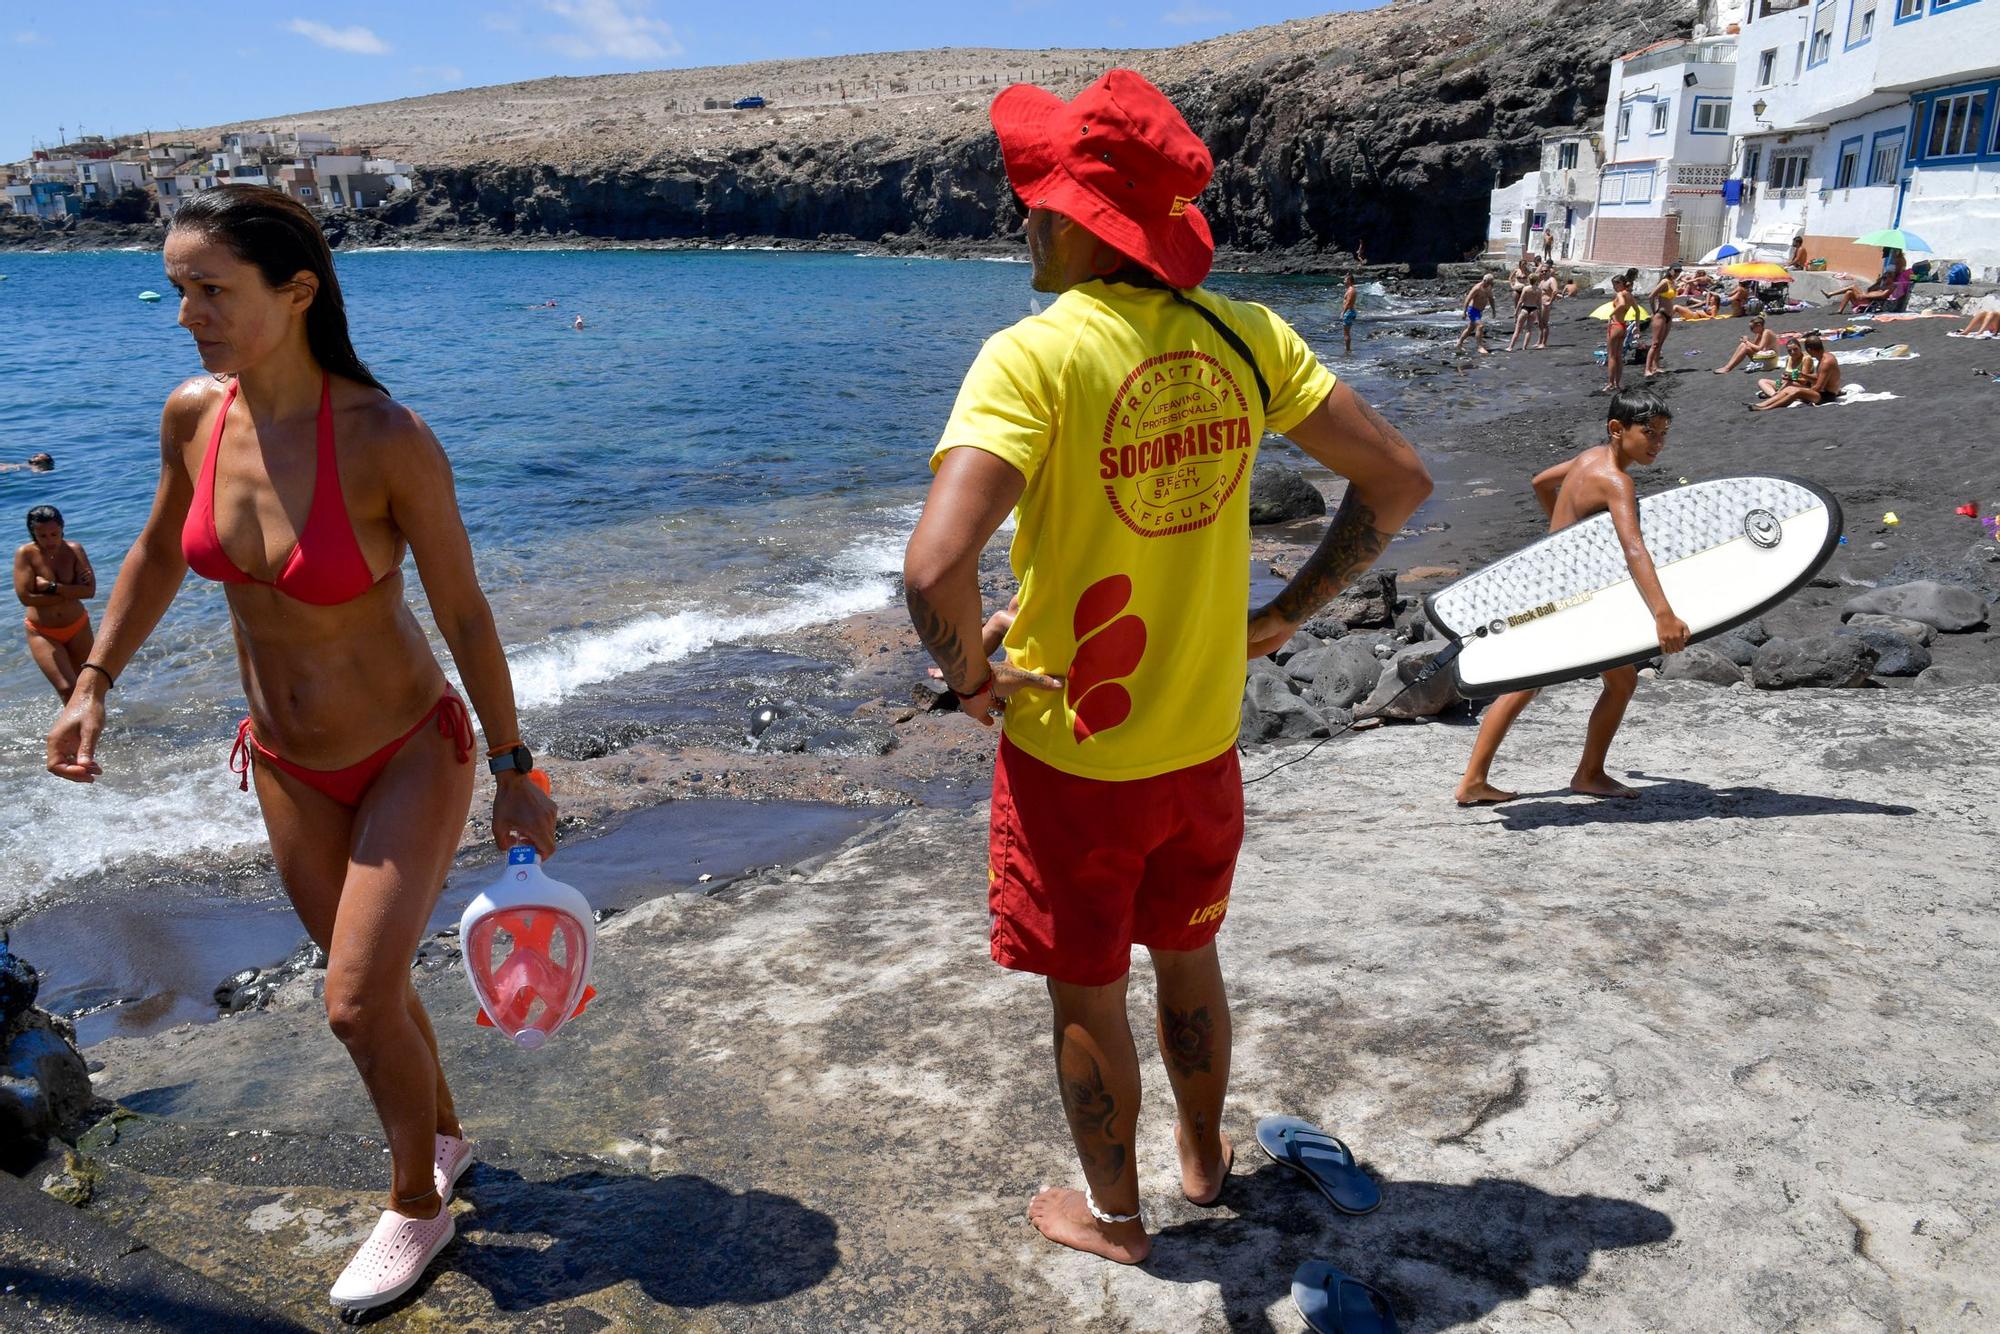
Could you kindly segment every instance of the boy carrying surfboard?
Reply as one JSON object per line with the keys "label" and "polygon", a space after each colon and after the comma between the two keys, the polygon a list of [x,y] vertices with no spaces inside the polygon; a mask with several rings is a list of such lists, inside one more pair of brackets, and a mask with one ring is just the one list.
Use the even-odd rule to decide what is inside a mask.
{"label": "boy carrying surfboard", "polygon": [[[1690,629],[1669,605],[1642,537],[1636,489],[1628,471],[1635,465],[1654,464],[1662,450],[1671,421],[1671,410],[1657,394],[1645,389],[1621,390],[1611,398],[1606,441],[1538,474],[1531,483],[1550,520],[1550,532],[1559,531],[1600,512],[1609,512],[1635,585],[1653,616],[1662,650],[1671,654],[1687,647]],[[1627,665],[1602,673],[1603,690],[1589,720],[1583,755],[1571,780],[1570,791],[1587,795],[1635,799],[1639,792],[1610,778],[1604,767],[1609,748],[1637,685],[1637,666]],[[1519,795],[1488,782],[1489,767],[1509,728],[1538,692],[1531,689],[1499,696],[1486,710],[1467,767],[1455,793],[1459,806],[1501,803]]]}

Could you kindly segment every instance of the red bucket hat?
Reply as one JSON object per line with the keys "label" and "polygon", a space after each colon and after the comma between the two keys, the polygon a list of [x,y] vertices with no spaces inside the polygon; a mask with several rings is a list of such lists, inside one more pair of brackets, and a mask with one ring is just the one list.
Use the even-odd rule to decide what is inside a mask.
{"label": "red bucket hat", "polygon": [[1048,209],[1070,218],[1179,289],[1196,287],[1212,268],[1215,242],[1204,218],[1191,202],[1209,182],[1214,166],[1210,152],[1163,93],[1137,72],[1114,68],[1068,103],[1034,85],[1013,85],[1001,92],[989,109],[1010,183],[1027,207]]}

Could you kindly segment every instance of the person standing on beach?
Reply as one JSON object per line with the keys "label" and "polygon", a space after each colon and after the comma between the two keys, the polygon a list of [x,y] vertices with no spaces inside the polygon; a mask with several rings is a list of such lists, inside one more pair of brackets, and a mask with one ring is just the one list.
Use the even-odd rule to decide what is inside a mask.
{"label": "person standing on beach", "polygon": [[1662,373],[1661,357],[1674,320],[1675,302],[1679,294],[1675,284],[1681,269],[1677,264],[1668,267],[1652,289],[1650,297],[1653,306],[1650,329],[1651,337],[1644,365],[1645,377],[1650,379]]}
{"label": "person standing on beach", "polygon": [[18,548],[14,563],[14,585],[17,597],[26,610],[25,625],[31,656],[60,697],[67,703],[94,645],[86,602],[97,594],[95,575],[82,544],[66,540],[63,516],[53,505],[38,505],[28,511],[26,521],[31,541]]}
{"label": "person standing on beach", "polygon": [[1555,268],[1552,263],[1545,263],[1538,280],[1540,303],[1537,319],[1538,339],[1535,350],[1547,349],[1550,320],[1553,306],[1561,297],[1560,286]]}
{"label": "person standing on beach", "polygon": [[1533,332],[1541,318],[1541,304],[1543,299],[1543,290],[1538,275],[1531,273],[1524,282],[1516,287],[1515,292],[1517,305],[1515,326],[1507,348],[1510,352],[1516,349],[1516,344],[1533,337]]}
{"label": "person standing on beach", "polygon": [[[1631,467],[1653,464],[1663,448],[1672,417],[1664,400],[1649,388],[1614,394],[1607,415],[1607,441],[1537,475],[1531,485],[1549,520],[1549,532],[1556,532],[1600,512],[1609,512],[1633,581],[1653,616],[1658,642],[1665,653],[1677,653],[1687,646],[1690,630],[1670,606],[1643,538]],[[1605,768],[1608,751],[1637,685],[1637,668],[1628,664],[1602,673],[1602,692],[1588,722],[1584,751],[1570,782],[1571,792],[1601,797],[1636,798],[1640,792],[1610,778]],[[1531,690],[1501,695],[1487,707],[1455,799],[1460,806],[1498,804],[1518,796],[1489,782],[1489,768],[1508,730],[1539,691]]]}
{"label": "person standing on beach", "polygon": [[1515,310],[1517,317],[1521,309],[1524,291],[1532,285],[1537,267],[1530,248],[1525,244],[1516,265],[1510,274],[1510,289],[1516,304]]}
{"label": "person standing on beach", "polygon": [[[1011,86],[990,107],[1010,182],[1024,204],[1034,288],[1059,296],[1045,311],[989,338],[968,374],[930,462],[936,475],[907,550],[903,578],[912,621],[962,711],[985,723],[1005,717],[995,768],[988,874],[992,957],[1005,968],[1044,975],[1053,1008],[1056,1079],[1087,1189],[1049,1188],[1033,1197],[1028,1218],[1050,1240],[1126,1264],[1148,1256],[1136,1146],[1140,1072],[1125,997],[1134,944],[1148,948],[1158,981],[1158,1031],[1176,1104],[1180,1190],[1197,1205],[1219,1199],[1233,1158],[1222,1124],[1232,1033],[1215,938],[1226,912],[1245,817],[1235,745],[1247,659],[1267,655],[1376,558],[1431,489],[1425,468],[1399,434],[1319,363],[1301,338],[1271,311],[1200,289],[1214,258],[1210,230],[1193,202],[1211,178],[1212,157],[1170,102],[1139,74],[1115,68],[1067,103],[1032,85]],[[1320,546],[1272,603],[1252,611],[1248,591],[1248,479],[1265,430],[1279,431],[1350,482]],[[998,664],[981,654],[980,553],[1011,510],[1019,603]]]}
{"label": "person standing on beach", "polygon": [[1625,274],[1612,278],[1613,296],[1607,322],[1606,340],[1608,377],[1606,386],[1596,392],[1616,395],[1621,389],[1626,344],[1631,323],[1641,316],[1632,294],[1631,278]]}
{"label": "person standing on beach", "polygon": [[49,772],[78,783],[97,779],[106,696],[173,601],[188,569],[224,584],[250,714],[239,729],[229,767],[255,785],[278,870],[303,926],[328,955],[324,992],[328,1022],[355,1062],[387,1135],[393,1179],[386,1212],[330,1294],[346,1310],[374,1308],[406,1292],[455,1233],[446,1198],[471,1158],[409,968],[456,852],[473,790],[475,742],[465,705],[445,677],[404,597],[402,563],[412,554],[434,618],[494,748],[494,841],[554,852],[554,803],[529,781],[533,758],[520,746],[509,670],[455,501],[451,464],[425,422],[389,396],[353,350],[332,259],[316,218],[294,199],[262,186],[231,184],[190,195],[169,224],[164,263],[206,372],[174,390],[162,411],[160,476],[152,511],[119,574],[96,647],[46,741]]}
{"label": "person standing on beach", "polygon": [[1494,308],[1494,274],[1485,272],[1468,291],[1465,300],[1465,315],[1466,325],[1455,346],[1454,355],[1462,353],[1467,337],[1474,338],[1477,349],[1481,355],[1491,355],[1486,345],[1485,316]]}
{"label": "person standing on beach", "polygon": [[1346,276],[1345,288],[1342,302],[1341,317],[1344,345],[1344,355],[1352,355],[1352,330],[1357,317],[1358,294],[1353,275],[1350,271]]}

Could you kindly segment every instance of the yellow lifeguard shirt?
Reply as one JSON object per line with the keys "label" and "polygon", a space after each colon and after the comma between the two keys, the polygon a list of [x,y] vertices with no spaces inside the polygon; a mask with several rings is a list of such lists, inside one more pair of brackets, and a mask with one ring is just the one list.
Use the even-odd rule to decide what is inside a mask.
{"label": "yellow lifeguard shirt", "polygon": [[1207,322],[1164,290],[1093,281],[1065,292],[1049,309],[989,338],[968,373],[930,465],[954,448],[979,448],[1013,465],[1025,478],[1010,561],[1019,583],[1020,611],[1003,644],[1016,667],[1065,677],[1064,691],[1021,690],[1007,704],[1005,734],[1027,753],[1067,773],[1109,780],[1137,780],[1200,763],[1230,749],[1237,737],[1246,671],[1249,540],[1247,509],[1250,476],[1263,433],[1289,431],[1318,407],[1337,382],[1297,334],[1267,308],[1196,289],[1187,295],[1219,316],[1250,349],[1271,393],[1268,417],[1251,370]]}

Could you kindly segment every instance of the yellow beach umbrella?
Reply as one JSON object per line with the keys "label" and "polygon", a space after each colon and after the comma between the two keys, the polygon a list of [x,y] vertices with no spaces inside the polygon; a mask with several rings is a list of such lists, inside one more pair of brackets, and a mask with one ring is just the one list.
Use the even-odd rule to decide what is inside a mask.
{"label": "yellow beach umbrella", "polygon": [[[1615,305],[1615,301],[1606,303],[1591,312],[1591,318],[1608,320],[1612,315]],[[1647,311],[1639,304],[1635,302],[1629,309],[1631,314],[1640,319],[1649,318]]]}
{"label": "yellow beach umbrella", "polygon": [[1775,282],[1788,282],[1792,274],[1781,265],[1767,262],[1746,262],[1723,266],[1721,271],[1727,276],[1754,281]]}

